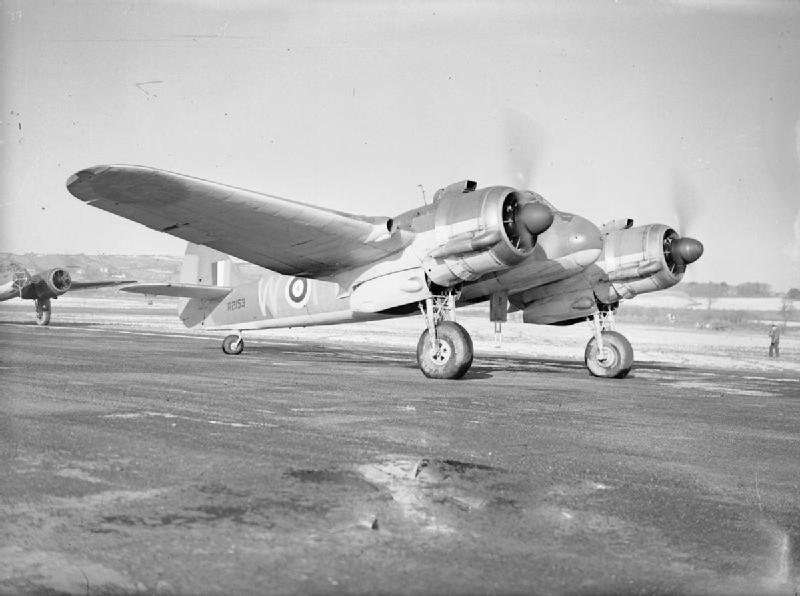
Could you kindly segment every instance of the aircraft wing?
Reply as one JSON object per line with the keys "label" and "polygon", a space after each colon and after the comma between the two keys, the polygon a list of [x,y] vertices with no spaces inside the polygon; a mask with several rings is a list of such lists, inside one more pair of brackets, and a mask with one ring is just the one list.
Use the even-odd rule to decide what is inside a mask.
{"label": "aircraft wing", "polygon": [[399,250],[412,239],[396,230],[391,234],[387,228],[387,218],[366,218],[317,207],[183,175],[141,166],[109,165],[89,168],[76,173],[67,182],[68,189],[76,197],[91,205],[191,242],[204,245],[282,274],[318,277],[375,261]]}
{"label": "aircraft wing", "polygon": [[118,280],[110,281],[88,281],[72,280],[70,286],[70,290],[76,290],[123,285],[136,283],[136,280],[126,280],[122,281]]}
{"label": "aircraft wing", "polygon": [[122,291],[149,295],[159,295],[176,297],[195,298],[210,300],[220,299],[229,294],[233,289],[229,287],[210,286],[195,284],[173,283],[165,284],[139,284],[123,288]]}

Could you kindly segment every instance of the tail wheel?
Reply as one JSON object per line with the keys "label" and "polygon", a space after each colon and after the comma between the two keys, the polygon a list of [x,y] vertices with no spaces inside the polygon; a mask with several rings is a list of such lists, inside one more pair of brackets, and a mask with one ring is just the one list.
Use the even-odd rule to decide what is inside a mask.
{"label": "tail wheel", "polygon": [[473,344],[469,334],[460,324],[450,321],[443,321],[437,325],[437,344],[434,348],[431,341],[429,330],[424,331],[420,337],[417,348],[417,359],[419,367],[426,377],[440,379],[457,379],[462,377],[471,366],[473,358]]}
{"label": "tail wheel", "polygon": [[633,350],[628,340],[621,334],[615,331],[602,331],[603,353],[598,349],[597,341],[594,337],[588,342],[585,352],[585,363],[591,374],[598,377],[613,378],[624,378],[629,372],[633,363]]}
{"label": "tail wheel", "polygon": [[222,344],[222,349],[225,354],[233,355],[237,355],[242,353],[244,346],[244,342],[241,336],[233,334],[225,337]]}
{"label": "tail wheel", "polygon": [[44,299],[42,300],[36,300],[36,321],[37,325],[45,326],[49,324],[51,316],[51,303],[50,299]]}

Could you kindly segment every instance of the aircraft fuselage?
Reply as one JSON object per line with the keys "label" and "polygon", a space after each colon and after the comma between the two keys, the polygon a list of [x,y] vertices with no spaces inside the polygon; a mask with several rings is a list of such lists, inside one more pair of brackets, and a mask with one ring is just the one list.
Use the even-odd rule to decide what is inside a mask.
{"label": "aircraft fuselage", "polygon": [[[233,286],[228,296],[217,299],[190,298],[181,300],[179,308],[180,317],[187,327],[248,330],[332,324],[380,319],[417,312],[413,304],[430,296],[424,268],[419,255],[430,252],[429,246],[436,241],[434,228],[417,231],[417,239],[390,259],[323,279],[310,279],[267,272],[257,279]],[[597,259],[601,251],[602,241],[598,228],[588,220],[577,215],[558,213],[551,227],[540,235],[532,253],[519,265],[463,283],[459,305],[484,301],[497,291],[512,293],[565,279],[578,274]],[[394,303],[380,304],[380,299],[394,296]],[[423,222],[428,220],[420,209],[417,216]],[[220,285],[226,285],[224,278],[219,280]]]}

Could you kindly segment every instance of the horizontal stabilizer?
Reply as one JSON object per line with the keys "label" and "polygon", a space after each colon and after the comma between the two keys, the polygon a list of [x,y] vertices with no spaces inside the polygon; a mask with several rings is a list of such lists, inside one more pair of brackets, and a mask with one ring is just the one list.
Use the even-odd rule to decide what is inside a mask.
{"label": "horizontal stabilizer", "polygon": [[144,294],[149,295],[158,295],[189,298],[195,298],[209,300],[221,299],[228,295],[232,290],[232,288],[226,287],[201,285],[197,284],[175,283],[170,283],[166,284],[139,284],[120,289],[127,292]]}

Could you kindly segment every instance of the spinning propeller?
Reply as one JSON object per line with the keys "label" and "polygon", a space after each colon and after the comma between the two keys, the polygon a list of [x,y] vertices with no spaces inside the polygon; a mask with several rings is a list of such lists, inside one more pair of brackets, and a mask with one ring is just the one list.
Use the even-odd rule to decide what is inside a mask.
{"label": "spinning propeller", "polygon": [[542,130],[524,113],[511,109],[507,109],[503,111],[504,143],[503,149],[506,156],[506,164],[511,177],[518,188],[529,189],[531,180],[535,176],[544,152],[544,144],[541,140],[545,136]]}
{"label": "spinning propeller", "polygon": [[[664,238],[664,254],[671,271],[675,274],[681,274],[685,272],[686,266],[696,261],[702,256],[704,248],[702,243],[696,239],[685,236],[681,237],[678,233],[674,232]],[[692,219],[698,212],[701,206],[691,186],[683,176],[676,172],[673,175],[673,183],[672,202],[677,217],[678,229],[684,233],[688,230]]]}
{"label": "spinning propeller", "polygon": [[[537,160],[541,159],[542,149],[538,140],[543,137],[543,132],[523,113],[512,109],[508,109],[503,112],[505,149],[509,171],[518,188],[525,190],[529,189],[530,181],[536,171]],[[522,193],[515,193],[507,198],[503,206],[503,221],[505,230],[515,247],[522,250],[532,249],[535,244],[537,236],[547,230],[553,222],[554,215],[549,207],[533,200],[525,201],[519,199],[528,197]]]}

